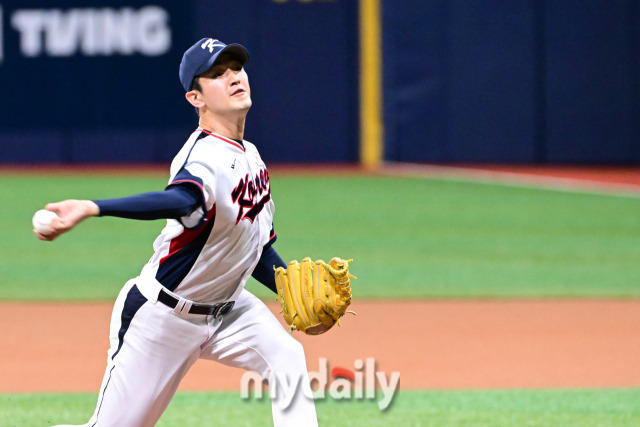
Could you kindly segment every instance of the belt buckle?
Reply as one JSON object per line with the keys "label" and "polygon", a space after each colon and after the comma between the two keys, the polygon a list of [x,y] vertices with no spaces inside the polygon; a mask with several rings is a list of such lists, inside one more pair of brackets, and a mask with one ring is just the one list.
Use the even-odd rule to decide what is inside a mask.
{"label": "belt buckle", "polygon": [[234,302],[233,301],[229,301],[218,305],[214,307],[213,314],[212,314],[214,318],[216,318],[229,312],[232,308],[234,304]]}

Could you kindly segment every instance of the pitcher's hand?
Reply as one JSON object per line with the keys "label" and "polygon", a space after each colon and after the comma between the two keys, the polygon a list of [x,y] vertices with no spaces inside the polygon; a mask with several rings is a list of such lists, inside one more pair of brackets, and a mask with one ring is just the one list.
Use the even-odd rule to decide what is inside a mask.
{"label": "pitcher's hand", "polygon": [[93,201],[87,200],[75,200],[71,199],[55,203],[50,203],[46,205],[46,209],[57,213],[58,217],[53,219],[51,223],[52,232],[46,235],[41,234],[34,230],[34,234],[41,240],[46,241],[52,241],[60,235],[69,231],[85,219],[94,216],[98,216],[100,212],[98,207]]}

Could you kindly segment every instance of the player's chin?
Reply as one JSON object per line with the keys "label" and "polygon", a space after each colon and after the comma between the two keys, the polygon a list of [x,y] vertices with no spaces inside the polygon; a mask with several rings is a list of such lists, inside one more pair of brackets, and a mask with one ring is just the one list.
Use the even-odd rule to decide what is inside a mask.
{"label": "player's chin", "polygon": [[235,107],[239,110],[247,110],[252,106],[252,102],[251,98],[247,95],[245,95],[234,100]]}

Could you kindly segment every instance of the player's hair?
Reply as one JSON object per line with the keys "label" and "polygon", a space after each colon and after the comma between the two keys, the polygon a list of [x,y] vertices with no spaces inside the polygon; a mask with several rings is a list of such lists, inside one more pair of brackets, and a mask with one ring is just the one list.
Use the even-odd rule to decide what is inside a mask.
{"label": "player's hair", "polygon": [[[199,79],[200,77],[197,76],[195,77],[194,78],[191,86],[191,90],[196,90],[200,92],[202,92],[202,88],[200,84]],[[196,113],[199,117],[199,110],[196,106],[195,109]]]}
{"label": "player's hair", "polygon": [[191,90],[197,90],[201,92],[202,90],[202,88],[199,82],[199,76],[195,76],[197,77],[194,77],[191,87]]}

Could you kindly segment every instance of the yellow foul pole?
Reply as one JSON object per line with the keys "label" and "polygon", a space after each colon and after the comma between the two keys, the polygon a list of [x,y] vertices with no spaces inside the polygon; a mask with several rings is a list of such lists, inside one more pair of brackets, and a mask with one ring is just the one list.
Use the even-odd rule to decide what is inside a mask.
{"label": "yellow foul pole", "polygon": [[360,70],[359,75],[360,79],[360,163],[368,168],[376,168],[382,160],[383,150],[382,93],[382,69],[381,53],[382,49],[381,32],[381,21],[380,0],[360,0],[359,7],[359,13],[360,29],[359,33],[360,45]]}

